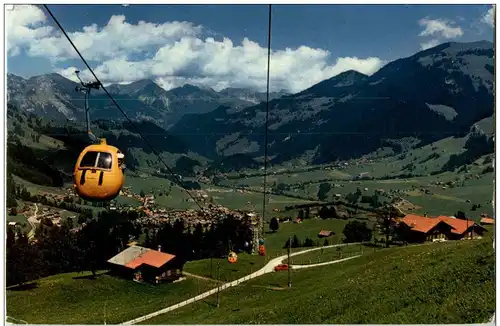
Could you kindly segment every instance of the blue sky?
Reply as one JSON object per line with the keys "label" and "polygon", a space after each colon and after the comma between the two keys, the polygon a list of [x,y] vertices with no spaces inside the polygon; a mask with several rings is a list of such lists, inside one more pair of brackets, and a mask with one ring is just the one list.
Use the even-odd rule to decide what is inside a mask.
{"label": "blue sky", "polygon": [[[150,78],[158,81],[160,85],[169,88],[186,83],[212,85],[216,88],[231,86],[244,86],[261,88],[266,51],[258,51],[250,46],[237,49],[245,38],[258,44],[262,48],[267,47],[268,5],[132,5],[125,7],[118,5],[50,5],[51,10],[68,32],[82,32],[82,27],[97,24],[97,31],[107,25],[112,16],[123,15],[126,23],[137,27],[140,21],[160,25],[175,21],[186,21],[204,27],[196,32],[181,32],[173,36],[164,36],[164,41],[155,43],[148,30],[130,35],[121,34],[118,26],[109,35],[89,36],[85,44],[99,40],[101,48],[107,43],[115,45],[117,55],[106,57],[105,50],[83,49],[99,76],[110,82],[130,82],[135,79]],[[370,74],[389,61],[411,55],[422,49],[423,44],[431,45],[449,41],[467,42],[481,40],[493,41],[493,29],[485,18],[491,5],[273,5],[272,44],[273,54],[271,72],[276,87],[298,90],[349,68]],[[46,11],[14,7],[17,17],[29,18],[7,20],[7,33],[13,34],[8,41],[18,49],[8,56],[8,71],[26,77],[42,73],[55,72],[66,74],[73,68],[84,69],[79,60],[73,60],[69,43],[62,39],[56,42],[57,28]],[[24,27],[33,29],[51,25],[54,30],[33,32],[33,42],[20,42],[21,32],[14,32],[24,23]],[[232,41],[231,50],[221,51],[221,57],[213,51],[219,51],[218,45],[205,45],[205,39],[211,36],[221,43],[224,36]],[[129,41],[140,36],[151,38],[151,42],[139,43],[140,51]],[[166,51],[167,47],[183,39],[185,45]],[[243,61],[223,67],[234,58],[246,57]],[[292,85],[289,80],[292,75],[302,81]],[[135,63],[133,71],[125,71],[123,67],[130,67],[129,61]],[[162,72],[157,67],[170,66]],[[63,53],[53,47],[66,48]],[[51,49],[46,40],[52,38]],[[203,44],[193,43],[195,39],[201,40]],[[427,35],[420,35],[427,28]],[[115,57],[123,57],[120,62]]]}

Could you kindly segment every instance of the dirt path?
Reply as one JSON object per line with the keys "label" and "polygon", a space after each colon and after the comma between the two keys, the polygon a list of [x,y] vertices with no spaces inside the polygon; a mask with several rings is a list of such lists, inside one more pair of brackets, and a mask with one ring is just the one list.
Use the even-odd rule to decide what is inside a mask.
{"label": "dirt path", "polygon": [[353,256],[341,259],[338,260],[325,262],[312,264],[296,265],[290,265],[293,270],[297,269],[301,269],[315,267],[333,264],[343,262],[352,259],[360,257],[362,255],[355,255],[357,256]]}
{"label": "dirt path", "polygon": [[19,324],[27,324],[29,323],[23,320],[14,318],[15,317],[6,316],[6,323]]}
{"label": "dirt path", "polygon": [[223,283],[223,281],[219,281],[215,279],[199,275],[183,271],[182,274],[188,276],[195,278],[211,281],[216,282]]}

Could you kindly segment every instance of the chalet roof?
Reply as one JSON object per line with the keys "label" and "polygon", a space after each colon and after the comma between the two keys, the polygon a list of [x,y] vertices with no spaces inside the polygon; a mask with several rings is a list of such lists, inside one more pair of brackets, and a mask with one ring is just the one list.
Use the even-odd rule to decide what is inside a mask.
{"label": "chalet roof", "polygon": [[121,252],[110,259],[109,258],[108,262],[113,264],[125,266],[127,263],[140,256],[147,251],[148,251],[148,248],[146,248],[138,246],[131,246]]}
{"label": "chalet roof", "polygon": [[151,250],[146,252],[142,255],[136,258],[129,262],[124,266],[134,269],[143,264],[144,264],[158,268],[164,265],[175,257],[175,255],[173,255],[154,250]]}
{"label": "chalet roof", "polygon": [[407,225],[412,228],[413,231],[419,231],[417,232],[427,233],[433,228],[441,221],[437,219],[431,218],[426,217],[417,215],[410,214],[399,220],[401,221]]}
{"label": "chalet roof", "polygon": [[472,220],[464,220],[446,216],[439,216],[436,218],[427,217],[416,215],[410,214],[399,220],[409,226],[414,231],[426,233],[428,232],[441,222],[445,223],[451,227],[451,231],[452,233],[461,235],[467,231],[467,229],[473,226],[483,228]]}
{"label": "chalet roof", "polygon": [[445,222],[453,227],[452,233],[458,234],[462,234],[467,231],[467,229],[473,226],[482,228],[474,221],[472,220],[465,220],[454,218],[453,218],[446,216],[438,216],[437,219],[438,219]]}
{"label": "chalet roof", "polygon": [[160,267],[174,258],[175,258],[175,255],[165,253],[140,246],[132,245],[107,261],[110,263],[134,269],[143,264],[149,265],[155,267]]}

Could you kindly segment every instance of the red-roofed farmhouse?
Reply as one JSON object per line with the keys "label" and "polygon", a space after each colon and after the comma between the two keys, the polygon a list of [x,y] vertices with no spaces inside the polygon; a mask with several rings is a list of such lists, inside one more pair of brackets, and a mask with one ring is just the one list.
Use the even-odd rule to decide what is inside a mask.
{"label": "red-roofed farmhouse", "polygon": [[482,236],[486,230],[472,220],[463,220],[445,216],[440,216],[436,218],[409,214],[399,220],[398,232],[402,238],[409,242],[418,242],[446,240],[457,240],[474,236]]}
{"label": "red-roofed farmhouse", "polygon": [[179,261],[175,255],[164,253],[159,250],[155,250],[133,245],[116,255],[107,261],[111,266],[111,270],[113,274],[118,275],[138,281],[144,281],[156,283],[165,280],[175,280],[181,276],[183,264]]}

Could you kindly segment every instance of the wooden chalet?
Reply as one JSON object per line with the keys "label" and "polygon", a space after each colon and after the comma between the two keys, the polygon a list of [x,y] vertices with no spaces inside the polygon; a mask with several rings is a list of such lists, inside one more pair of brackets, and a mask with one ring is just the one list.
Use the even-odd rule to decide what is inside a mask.
{"label": "wooden chalet", "polygon": [[417,215],[412,215],[410,214],[399,220],[399,226],[398,230],[402,238],[409,242],[416,242],[435,241],[448,239],[447,235],[451,233],[452,226],[440,220]]}
{"label": "wooden chalet", "polygon": [[398,220],[399,224],[398,231],[403,239],[409,242],[442,241],[447,240],[458,240],[474,236],[483,235],[486,230],[472,220],[463,220],[452,217],[444,216],[439,216],[435,218],[409,214]]}
{"label": "wooden chalet", "polygon": [[164,253],[159,250],[154,250],[140,246],[132,245],[107,261],[110,265],[112,274],[134,280],[155,283],[159,283],[163,281],[173,281],[181,277],[183,264],[175,255]]}

